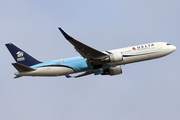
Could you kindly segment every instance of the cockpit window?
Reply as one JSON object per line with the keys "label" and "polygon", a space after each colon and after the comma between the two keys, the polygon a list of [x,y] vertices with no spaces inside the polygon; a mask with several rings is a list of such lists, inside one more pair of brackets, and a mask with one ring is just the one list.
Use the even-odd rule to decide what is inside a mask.
{"label": "cockpit window", "polygon": [[172,45],[168,43],[167,43],[167,45]]}

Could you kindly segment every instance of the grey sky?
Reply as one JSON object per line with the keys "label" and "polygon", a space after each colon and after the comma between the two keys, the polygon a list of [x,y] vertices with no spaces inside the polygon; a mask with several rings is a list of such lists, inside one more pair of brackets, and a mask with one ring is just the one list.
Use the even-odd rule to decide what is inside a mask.
{"label": "grey sky", "polygon": [[[180,64],[179,48],[180,28],[180,0],[113,0],[109,1],[105,0],[95,0],[87,1],[81,0],[67,1],[57,0],[45,1],[41,0],[37,1],[33,0],[0,0],[0,13],[1,17],[0,22],[0,51],[1,61],[0,98],[0,120],[35,120],[39,119],[47,120],[51,119],[56,120],[118,120],[155,120],[159,119],[168,120],[180,120],[180,103],[179,105],[180,97],[180,76],[179,72]],[[168,42],[176,46],[177,50],[173,53],[165,57],[159,59],[122,66],[123,70],[123,74],[112,77],[106,76],[96,76],[92,75],[76,79],[67,79],[63,76],[59,77],[24,77],[13,80],[15,70],[11,64],[14,60],[6,48],[4,44],[9,42],[13,43],[41,61],[47,61],[80,55],[75,50],[72,45],[65,40],[57,28],[62,27],[72,36],[78,40],[92,47],[102,51],[146,43],[153,42]]]}

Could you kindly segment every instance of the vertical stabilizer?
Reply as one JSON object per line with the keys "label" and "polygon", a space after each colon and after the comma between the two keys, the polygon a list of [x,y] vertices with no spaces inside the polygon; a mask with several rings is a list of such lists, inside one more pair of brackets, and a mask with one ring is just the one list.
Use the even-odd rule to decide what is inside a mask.
{"label": "vertical stabilizer", "polygon": [[8,49],[12,55],[16,62],[27,66],[30,66],[41,63],[41,62],[37,60],[28,54],[24,51],[19,48],[13,44],[11,43],[7,43],[9,44],[5,44]]}

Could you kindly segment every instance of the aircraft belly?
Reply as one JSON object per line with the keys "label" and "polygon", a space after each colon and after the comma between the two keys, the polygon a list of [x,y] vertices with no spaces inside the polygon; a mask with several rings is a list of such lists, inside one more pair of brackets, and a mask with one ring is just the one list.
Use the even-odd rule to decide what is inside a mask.
{"label": "aircraft belly", "polygon": [[40,67],[42,68],[38,68],[34,71],[26,72],[21,72],[16,75],[25,76],[59,76],[63,75],[70,74],[74,73],[74,70],[70,68],[64,67]]}
{"label": "aircraft belly", "polygon": [[152,54],[149,55],[149,58],[152,59],[153,59],[165,56],[169,54],[170,53],[166,50],[162,50],[164,51],[160,51],[156,53]]}
{"label": "aircraft belly", "polygon": [[129,55],[131,56],[126,55],[126,57],[123,57],[123,61],[118,61],[120,62],[116,63],[121,65],[122,64],[126,64],[130,63],[143,61],[148,60],[149,60],[161,57],[165,56],[169,54],[168,51],[164,50],[163,51],[159,51],[155,53],[148,53],[141,55],[131,55],[133,56]]}
{"label": "aircraft belly", "polygon": [[147,60],[149,59],[149,56],[147,55],[142,55],[140,56],[133,56],[123,57],[123,61],[111,62],[113,63],[108,63],[110,66],[114,66],[126,64],[140,61]]}
{"label": "aircraft belly", "polygon": [[144,60],[148,60],[149,58],[149,56],[147,55],[142,55],[138,56],[134,56],[130,57],[125,57],[124,60],[125,63],[130,63]]}

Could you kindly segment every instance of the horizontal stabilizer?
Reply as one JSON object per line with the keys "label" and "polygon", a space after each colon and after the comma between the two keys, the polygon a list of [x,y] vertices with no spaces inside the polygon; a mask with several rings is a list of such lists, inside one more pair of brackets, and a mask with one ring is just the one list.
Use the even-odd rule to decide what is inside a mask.
{"label": "horizontal stabilizer", "polygon": [[32,71],[36,69],[34,69],[29,67],[21,64],[19,63],[12,63],[12,64],[19,72],[23,72]]}
{"label": "horizontal stabilizer", "polygon": [[17,75],[13,78],[16,79],[14,78],[19,78],[23,76],[17,76]]}

